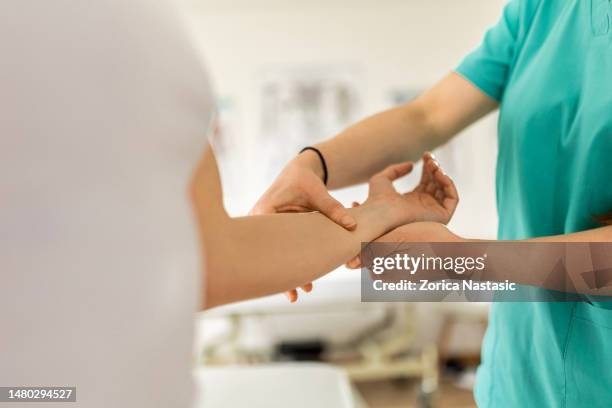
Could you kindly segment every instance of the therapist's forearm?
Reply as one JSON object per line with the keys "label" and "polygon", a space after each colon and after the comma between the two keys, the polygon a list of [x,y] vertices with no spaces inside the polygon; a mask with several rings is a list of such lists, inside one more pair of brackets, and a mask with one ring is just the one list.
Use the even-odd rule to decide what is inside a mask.
{"label": "therapist's forearm", "polygon": [[314,280],[331,271],[359,253],[361,242],[370,241],[383,234],[391,227],[385,219],[385,209],[373,206],[365,206],[349,210],[358,222],[357,230],[349,232],[318,213],[268,215],[236,218],[228,218],[219,221],[215,227],[208,226],[219,232],[208,236],[204,243],[206,249],[207,289],[205,295],[207,308],[231,302],[283,292]]}
{"label": "therapist's forearm", "polygon": [[612,242],[612,226],[602,227],[574,233],[545,237],[541,237],[525,240],[528,242]]}
{"label": "therapist's forearm", "polygon": [[[580,243],[603,242],[612,242],[612,225],[611,225],[601,227],[588,230],[565,234],[561,234],[552,236],[547,236],[511,241],[514,242],[548,243]],[[465,242],[483,243],[490,242],[501,242],[496,240],[464,239]]]}
{"label": "therapist's forearm", "polygon": [[[509,281],[514,283],[563,292],[589,295],[612,296],[612,256],[605,246],[595,244],[612,242],[612,225],[575,233],[522,240],[506,241],[469,239],[463,238],[449,231],[447,227],[436,223],[418,222],[405,225],[380,238],[376,242],[387,242],[399,244],[414,243],[423,247],[406,247],[413,251],[419,249],[424,252],[435,249],[431,254],[437,258],[464,259],[468,256],[478,257],[485,253],[486,260],[484,269],[474,269],[467,273],[455,273],[452,269],[440,268],[424,269],[419,273],[407,274],[400,270],[378,275],[377,279],[382,279],[393,282],[404,279],[419,283],[423,278],[433,282],[447,279],[502,282]],[[390,255],[394,257],[400,247],[394,245],[387,248],[379,246],[366,253],[371,254],[378,252],[376,256],[384,256],[383,251],[388,250]],[[457,245],[437,245],[429,249],[429,243],[457,243]],[[372,259],[365,259],[367,267]]]}
{"label": "therapist's forearm", "polygon": [[[508,279],[517,283],[527,285],[564,292],[570,292],[588,295],[612,296],[612,282],[606,282],[600,287],[589,286],[590,280],[582,276],[589,271],[573,268],[557,268],[558,257],[554,256],[547,256],[545,252],[537,252],[526,245],[521,245],[514,252],[503,246],[490,246],[487,252],[488,263],[495,266],[487,270],[480,280],[502,281]],[[607,226],[580,232],[515,241],[535,244],[550,243],[583,243],[612,242],[612,226]],[[577,245],[563,248],[555,247],[544,248],[543,251],[566,251],[565,256],[569,259],[589,259],[594,270],[601,270],[595,273],[604,273],[612,267],[612,258],[598,252],[589,246]],[[470,242],[494,242],[496,241],[466,240]],[[568,282],[572,283],[571,289],[568,289]],[[564,270],[567,276],[561,275]]]}
{"label": "therapist's forearm", "polygon": [[432,149],[442,143],[442,139],[435,135],[432,129],[428,127],[425,110],[421,104],[414,102],[409,104],[382,112],[361,121],[345,130],[332,139],[316,145],[324,154],[326,159],[329,175],[328,188],[334,189],[364,182],[374,174],[390,164],[411,160],[416,162],[424,151]]}
{"label": "therapist's forearm", "polygon": [[[419,159],[424,151],[433,149],[445,143],[463,129],[497,108],[497,103],[468,81],[456,73],[452,72],[413,101],[397,108],[390,109],[370,117],[345,130],[332,139],[316,145],[326,158],[329,176],[328,187],[332,189],[344,187],[365,181],[374,174],[390,164],[411,160],[415,161]],[[302,160],[316,171],[320,171],[318,159],[310,155],[301,155],[295,160]]]}

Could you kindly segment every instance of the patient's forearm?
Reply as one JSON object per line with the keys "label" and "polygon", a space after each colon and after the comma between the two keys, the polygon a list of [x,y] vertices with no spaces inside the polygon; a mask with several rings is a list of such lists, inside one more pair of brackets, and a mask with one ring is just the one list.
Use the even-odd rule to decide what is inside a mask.
{"label": "patient's forearm", "polygon": [[315,279],[331,271],[359,253],[361,242],[370,241],[396,227],[385,204],[367,204],[349,210],[358,222],[358,227],[353,231],[347,231],[319,213],[301,213],[268,215],[234,218],[229,217],[223,206],[221,185],[216,162],[212,149],[208,148],[194,175],[191,192],[196,216],[205,254],[204,306],[208,308],[226,303],[262,296],[289,290]]}
{"label": "patient's forearm", "polygon": [[385,218],[385,209],[370,205],[349,210],[358,222],[358,227],[355,231],[349,232],[319,213],[283,214],[233,218],[228,218],[217,224],[217,233],[209,235],[209,239],[205,239],[207,277],[206,308],[225,303],[282,292],[314,280],[331,271],[359,253],[361,242],[370,241],[385,233],[391,226]]}

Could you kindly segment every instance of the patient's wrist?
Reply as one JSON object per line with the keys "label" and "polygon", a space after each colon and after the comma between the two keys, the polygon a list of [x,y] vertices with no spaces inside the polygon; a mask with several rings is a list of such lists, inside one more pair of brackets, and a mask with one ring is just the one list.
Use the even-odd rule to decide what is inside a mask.
{"label": "patient's wrist", "polygon": [[379,213],[381,218],[381,222],[385,222],[392,229],[410,223],[417,221],[415,214],[407,209],[405,204],[401,198],[389,200],[387,199],[373,201],[367,204],[374,206],[373,209]]}
{"label": "patient's wrist", "polygon": [[358,207],[349,209],[352,214],[358,221],[358,229],[362,229],[366,228],[375,234],[379,234],[369,239],[374,239],[398,227],[407,223],[413,222],[408,214],[402,214],[399,208],[396,208],[391,202],[385,201],[375,201],[371,202],[367,202]]}
{"label": "patient's wrist", "polygon": [[416,222],[417,220],[414,213],[406,210],[406,206],[399,202],[391,202],[387,203],[385,208],[386,212],[387,220],[386,222],[390,225],[390,230],[394,229],[400,226],[410,223]]}

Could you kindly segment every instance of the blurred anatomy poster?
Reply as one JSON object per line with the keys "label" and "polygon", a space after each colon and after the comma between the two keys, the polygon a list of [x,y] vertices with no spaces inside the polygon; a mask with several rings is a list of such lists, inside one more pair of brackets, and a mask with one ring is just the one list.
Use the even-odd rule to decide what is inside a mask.
{"label": "blurred anatomy poster", "polygon": [[[461,159],[461,152],[457,148],[456,143],[451,142],[439,147],[433,152],[440,163],[444,164],[445,171],[455,176],[461,173],[460,170],[459,163]],[[415,88],[397,87],[399,88],[392,89],[388,98],[390,106],[398,106],[406,104],[414,100],[426,90],[423,88]],[[420,166],[415,173],[414,181],[415,183],[421,171]]]}
{"label": "blurred anatomy poster", "polygon": [[362,77],[354,65],[339,65],[337,66],[314,66],[281,67],[261,71],[258,79],[259,117],[259,130],[258,141],[265,150],[268,160],[268,173],[264,177],[269,178],[277,174],[285,163],[293,157],[302,148],[328,138],[362,117]]}

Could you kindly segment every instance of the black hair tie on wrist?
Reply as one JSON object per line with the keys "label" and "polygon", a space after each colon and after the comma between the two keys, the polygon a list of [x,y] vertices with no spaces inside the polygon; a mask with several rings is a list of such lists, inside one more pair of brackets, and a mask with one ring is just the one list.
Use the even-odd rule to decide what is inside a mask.
{"label": "black hair tie on wrist", "polygon": [[315,152],[318,156],[321,162],[323,171],[323,182],[326,186],[327,185],[328,177],[328,171],[327,167],[326,162],[323,155],[318,149],[314,147],[309,146],[304,148],[299,152],[300,154],[308,150]]}

